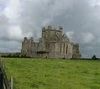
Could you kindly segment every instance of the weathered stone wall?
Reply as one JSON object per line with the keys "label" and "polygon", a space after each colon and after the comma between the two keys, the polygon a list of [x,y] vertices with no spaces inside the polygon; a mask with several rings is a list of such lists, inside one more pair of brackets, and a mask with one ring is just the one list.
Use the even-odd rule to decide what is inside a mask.
{"label": "weathered stone wall", "polygon": [[22,43],[22,48],[21,53],[23,56],[27,55],[25,56],[32,57],[33,55],[33,53],[34,49],[33,51],[34,45],[34,43],[33,38],[27,39],[29,38],[25,37],[23,42]]}
{"label": "weathered stone wall", "polygon": [[62,40],[63,32],[64,31],[59,29],[61,28],[56,29],[51,27],[52,26],[47,27],[45,29],[45,26],[42,30],[42,39],[43,37],[44,41],[49,42],[57,42]]}
{"label": "weathered stone wall", "polygon": [[72,43],[68,43],[67,52],[67,58],[72,58],[73,50],[73,44]]}
{"label": "weathered stone wall", "polygon": [[72,58],[80,58],[81,56],[79,46],[79,44],[74,44],[73,47],[73,54]]}

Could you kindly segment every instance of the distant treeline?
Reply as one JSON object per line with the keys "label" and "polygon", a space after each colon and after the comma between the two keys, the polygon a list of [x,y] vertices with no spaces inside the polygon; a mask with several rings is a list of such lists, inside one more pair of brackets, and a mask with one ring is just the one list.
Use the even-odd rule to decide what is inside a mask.
{"label": "distant treeline", "polygon": [[71,58],[71,60],[100,60],[100,58],[92,59],[94,58],[73,58],[75,59]]}
{"label": "distant treeline", "polygon": [[29,58],[31,57],[27,57],[26,55],[21,55],[21,53],[3,53],[2,52],[1,57],[8,58]]}
{"label": "distant treeline", "polygon": [[[21,53],[2,53],[1,55],[0,53],[1,57],[8,58],[32,58],[25,55],[21,55]],[[100,60],[100,58],[97,58],[96,55],[92,55],[94,56],[90,58],[71,58],[71,60]],[[66,58],[61,58],[64,59],[66,60]]]}

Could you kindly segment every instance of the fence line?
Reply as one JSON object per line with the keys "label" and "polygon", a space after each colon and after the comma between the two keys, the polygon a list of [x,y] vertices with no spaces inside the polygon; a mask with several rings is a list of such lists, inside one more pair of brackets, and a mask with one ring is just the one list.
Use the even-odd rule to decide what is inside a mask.
{"label": "fence line", "polygon": [[[13,89],[13,78],[12,76],[9,82],[7,75],[5,71],[4,65],[2,59],[0,59],[0,70],[1,68],[0,72],[1,72],[3,76],[2,75],[3,78],[1,82],[2,82],[2,89]],[[0,87],[0,89],[1,89],[1,88]]]}

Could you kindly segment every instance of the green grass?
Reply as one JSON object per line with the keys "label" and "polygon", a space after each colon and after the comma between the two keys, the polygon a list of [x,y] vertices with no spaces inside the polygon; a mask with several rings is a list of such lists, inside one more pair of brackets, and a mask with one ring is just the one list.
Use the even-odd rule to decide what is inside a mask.
{"label": "green grass", "polygon": [[63,60],[57,59],[59,60],[43,59],[23,59],[19,58],[19,59],[14,58],[16,59],[11,58],[13,59],[7,58],[9,59],[5,60],[4,61],[6,68],[6,70],[8,74],[13,76],[14,78],[14,85],[15,89],[100,89],[100,61],[96,61],[82,60]]}

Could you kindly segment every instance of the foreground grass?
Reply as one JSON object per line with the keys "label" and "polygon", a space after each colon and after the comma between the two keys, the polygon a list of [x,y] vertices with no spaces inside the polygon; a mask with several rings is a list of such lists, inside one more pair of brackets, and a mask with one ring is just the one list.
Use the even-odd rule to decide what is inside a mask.
{"label": "foreground grass", "polygon": [[96,61],[82,60],[58,60],[34,59],[16,59],[18,58],[12,59],[7,58],[9,59],[5,60],[4,61],[6,68],[7,73],[13,76],[14,78],[14,85],[15,89],[100,89],[100,61]]}

